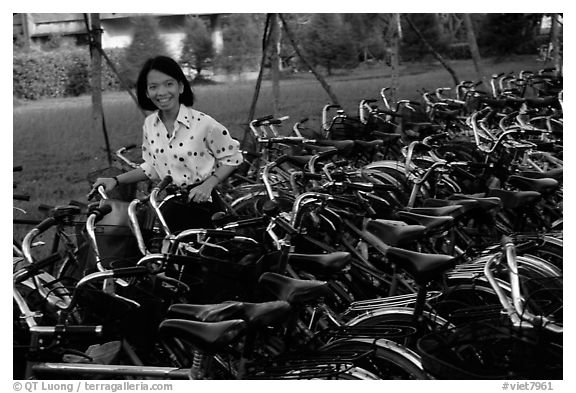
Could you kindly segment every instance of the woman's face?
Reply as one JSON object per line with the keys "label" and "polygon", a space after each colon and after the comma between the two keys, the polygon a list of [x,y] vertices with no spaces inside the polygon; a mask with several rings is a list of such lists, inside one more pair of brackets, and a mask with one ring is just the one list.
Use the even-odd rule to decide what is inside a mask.
{"label": "woman's face", "polygon": [[151,70],[147,76],[147,96],[159,110],[167,112],[179,109],[180,102],[179,101],[179,96],[183,91],[183,85],[172,77],[157,70]]}

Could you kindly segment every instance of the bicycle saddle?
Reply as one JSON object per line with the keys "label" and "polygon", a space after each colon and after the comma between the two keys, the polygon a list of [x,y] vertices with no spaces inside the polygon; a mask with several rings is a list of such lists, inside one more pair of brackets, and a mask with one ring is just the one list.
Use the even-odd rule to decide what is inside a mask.
{"label": "bicycle saddle", "polygon": [[508,179],[508,183],[512,186],[517,188],[523,191],[535,191],[540,193],[544,193],[549,192],[554,190],[558,187],[559,183],[557,180],[550,178],[539,178],[537,179],[515,175],[511,175]]}
{"label": "bicycle saddle", "polygon": [[476,195],[454,194],[448,198],[455,203],[460,205],[464,205],[468,201],[474,201],[478,207],[486,211],[490,210],[494,208],[502,206],[502,201],[497,197],[489,197],[482,195],[483,196]]}
{"label": "bicycle saddle", "polygon": [[218,304],[203,305],[183,304],[176,304],[171,306],[168,311],[169,318],[190,319],[190,318],[204,322],[218,322],[226,320],[241,319],[251,326],[268,326],[284,322],[292,309],[287,301],[274,301],[259,303],[252,303],[231,301]]}
{"label": "bicycle saddle", "polygon": [[168,318],[189,319],[206,322],[215,322],[233,319],[239,319],[234,317],[237,313],[242,304],[241,302],[232,301],[215,304],[174,304],[169,307],[167,315]]}
{"label": "bicycle saddle", "polygon": [[411,224],[421,225],[426,227],[427,232],[434,232],[444,230],[453,223],[454,219],[450,216],[433,216],[418,214],[410,212],[404,211],[400,211],[396,213],[396,218]]}
{"label": "bicycle saddle", "polygon": [[308,163],[313,156],[314,155],[289,155],[287,159],[289,162],[297,166],[304,168]]}
{"label": "bicycle saddle", "polygon": [[433,216],[437,217],[440,216],[451,216],[455,219],[460,216],[464,213],[462,206],[457,204],[452,204],[452,205],[437,207],[426,207],[408,208],[404,208],[404,212],[405,211],[422,215]]}
{"label": "bicycle saddle", "polygon": [[526,177],[529,178],[551,178],[560,181],[562,181],[563,177],[563,168],[555,168],[557,169],[553,169],[546,172],[528,171],[529,170],[520,172],[520,176]]}
{"label": "bicycle saddle", "polygon": [[488,196],[497,197],[502,201],[502,206],[506,209],[514,209],[528,206],[537,203],[541,198],[541,193],[534,191],[511,191],[499,189],[490,189],[487,194]]}
{"label": "bicycle saddle", "polygon": [[401,136],[400,134],[393,133],[389,133],[378,131],[372,131],[371,134],[381,140],[385,143],[390,143],[398,140]]}
{"label": "bicycle saddle", "polygon": [[187,341],[201,350],[210,353],[218,352],[226,348],[226,346],[234,342],[242,336],[246,329],[246,323],[238,319],[219,322],[203,322],[178,319],[167,319],[162,322],[159,327],[159,333],[165,337],[178,338]]}
{"label": "bicycle saddle", "polygon": [[303,304],[324,296],[331,294],[328,283],[324,281],[295,279],[271,272],[266,272],[260,276],[259,283],[270,291],[277,299],[286,301],[292,304]]}
{"label": "bicycle saddle", "polygon": [[305,269],[313,273],[329,274],[339,272],[347,266],[351,258],[350,253],[340,251],[326,254],[308,254],[290,253],[288,257],[288,263],[293,266]]}
{"label": "bicycle saddle", "polygon": [[419,239],[426,231],[426,227],[422,225],[409,225],[402,221],[376,219],[374,220],[369,220],[366,225],[366,230],[374,235],[383,242],[388,245],[393,246],[407,245]]}
{"label": "bicycle saddle", "polygon": [[319,140],[315,142],[317,143],[311,144],[311,147],[323,146],[324,147],[332,147],[338,150],[339,151],[348,151],[352,150],[355,144],[355,141],[351,140]]}
{"label": "bicycle saddle", "polygon": [[447,200],[430,198],[423,201],[423,207],[441,207],[458,205],[463,216],[464,215],[478,210],[482,211],[483,207],[480,202],[472,199],[463,199]]}
{"label": "bicycle saddle", "polygon": [[422,285],[436,278],[444,272],[455,265],[457,258],[449,255],[437,254],[428,254],[411,251],[393,247],[390,247],[387,252],[387,256],[389,260],[395,263],[402,269],[408,272],[418,284]]}
{"label": "bicycle saddle", "polygon": [[[369,141],[359,140],[354,140],[355,144],[355,146],[359,149],[364,150],[376,148],[385,144],[384,140],[380,139],[377,139]],[[398,134],[394,134],[392,135],[396,135]]]}

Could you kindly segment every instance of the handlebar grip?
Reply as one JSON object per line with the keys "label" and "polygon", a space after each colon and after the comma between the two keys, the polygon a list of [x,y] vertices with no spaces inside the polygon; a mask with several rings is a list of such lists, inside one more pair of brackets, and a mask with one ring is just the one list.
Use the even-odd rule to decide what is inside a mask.
{"label": "handlebar grip", "polygon": [[61,259],[61,255],[58,253],[54,253],[49,256],[26,267],[25,268],[26,271],[22,274],[17,277],[16,283],[20,283],[33,276],[39,271],[48,266],[52,265]]}
{"label": "handlebar grip", "polygon": [[101,219],[112,211],[112,206],[107,204],[100,206],[91,210],[89,214],[95,216],[96,221],[100,220]]}
{"label": "handlebar grip", "polygon": [[363,101],[367,104],[373,103],[379,101],[375,99],[366,99]]}
{"label": "handlebar grip", "polygon": [[371,191],[374,189],[373,184],[359,183],[349,182],[351,183],[345,183],[347,187],[354,190],[370,192]]}
{"label": "handlebar grip", "polygon": [[70,206],[76,206],[82,209],[86,209],[88,205],[85,203],[80,201],[74,200],[70,200],[68,204]]}
{"label": "handlebar grip", "polygon": [[14,166],[13,168],[13,172],[19,172],[23,170],[23,166],[19,165],[18,166]]}
{"label": "handlebar grip", "polygon": [[127,277],[131,276],[146,275],[150,273],[150,272],[147,267],[143,266],[132,266],[134,267],[129,267],[113,269],[112,272],[112,277],[117,278]]}
{"label": "handlebar grip", "polygon": [[261,122],[273,119],[275,117],[272,115],[267,115],[256,119],[256,122]]}
{"label": "handlebar grip", "polygon": [[392,110],[384,108],[378,108],[377,111],[393,117],[403,117],[403,115]]}
{"label": "handlebar grip", "polygon": [[96,334],[102,334],[102,326],[97,325],[95,326],[84,325],[76,326],[57,325],[54,329],[55,334],[68,334],[73,335]]}
{"label": "handlebar grip", "polygon": [[30,195],[14,194],[13,195],[13,200],[28,201],[31,199]]}
{"label": "handlebar grip", "polygon": [[38,210],[45,213],[50,211],[55,207],[53,206],[44,204],[40,204],[39,206],[38,204]]}
{"label": "handlebar grip", "polygon": [[549,132],[546,130],[537,130],[527,129],[524,129],[520,130],[520,132],[521,134],[529,136],[540,136],[547,133]]}
{"label": "handlebar grip", "polygon": [[512,244],[513,246],[514,243],[511,237],[504,235],[503,235],[501,239],[501,244],[504,248],[505,247],[510,244]]}
{"label": "handlebar grip", "polygon": [[57,206],[53,209],[52,214],[53,217],[57,219],[63,219],[77,215],[81,213],[81,208],[78,206],[70,205],[67,205],[63,206]]}
{"label": "handlebar grip", "polygon": [[124,147],[125,152],[126,151],[130,150],[137,147],[137,144],[131,144]]}
{"label": "handlebar grip", "polygon": [[39,232],[39,234],[45,231],[52,226],[56,224],[57,220],[53,217],[48,217],[48,218],[44,220],[34,228]]}
{"label": "handlebar grip", "polygon": [[306,117],[302,119],[297,123],[301,123],[301,124],[306,122],[310,119],[307,117]]}
{"label": "handlebar grip", "polygon": [[393,185],[389,184],[372,184],[373,190],[376,191],[397,191],[397,187]]}
{"label": "handlebar grip", "polygon": [[161,191],[165,188],[170,184],[172,183],[172,177],[169,175],[167,175],[167,176],[163,178],[161,182],[157,185],[158,190]]}
{"label": "handlebar grip", "polygon": [[205,233],[206,233],[207,236],[221,237],[232,238],[236,236],[238,234],[234,231],[229,230],[213,229],[206,229]]}
{"label": "handlebar grip", "polygon": [[278,119],[272,119],[268,121],[268,124],[272,125],[277,124],[281,124],[282,122],[282,120]]}

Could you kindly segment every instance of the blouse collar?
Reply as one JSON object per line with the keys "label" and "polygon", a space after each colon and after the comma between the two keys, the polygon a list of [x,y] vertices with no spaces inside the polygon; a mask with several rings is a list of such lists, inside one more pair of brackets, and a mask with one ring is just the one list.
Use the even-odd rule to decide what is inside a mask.
{"label": "blouse collar", "polygon": [[[178,113],[176,121],[182,124],[188,128],[192,127],[191,126],[191,122],[194,118],[193,112],[187,107],[183,104],[180,104],[179,113]],[[159,114],[159,110],[157,110],[153,113],[155,114],[154,124],[156,127],[161,120]]]}

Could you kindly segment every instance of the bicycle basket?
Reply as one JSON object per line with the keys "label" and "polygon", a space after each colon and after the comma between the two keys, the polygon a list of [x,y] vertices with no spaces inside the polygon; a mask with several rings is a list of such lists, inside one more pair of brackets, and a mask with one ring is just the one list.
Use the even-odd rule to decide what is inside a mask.
{"label": "bicycle basket", "polygon": [[521,328],[499,325],[492,322],[475,322],[467,325],[428,334],[419,339],[417,344],[424,368],[438,379],[562,379],[562,345],[551,341],[543,332],[530,328]]}
{"label": "bicycle basket", "polygon": [[337,116],[332,121],[329,128],[326,133],[326,138],[334,140],[345,140],[364,139],[367,135],[364,124],[360,120],[356,118]]}
{"label": "bicycle basket", "polygon": [[196,303],[215,303],[228,300],[239,299],[247,301],[256,297],[257,280],[263,272],[269,270],[270,260],[258,244],[232,239],[212,244],[219,247],[203,246],[198,254],[175,258],[176,265],[168,267],[167,274],[183,281],[190,286],[189,299]]}
{"label": "bicycle basket", "polygon": [[[106,268],[110,268],[128,265],[133,265],[142,255],[138,247],[136,239],[130,227],[128,215],[128,207],[129,203],[119,200],[108,199],[100,201],[100,205],[111,205],[112,211],[102,218],[95,226],[95,234],[102,264]],[[154,222],[154,214],[147,206],[140,208],[137,212],[138,220],[145,240],[150,239]]]}

